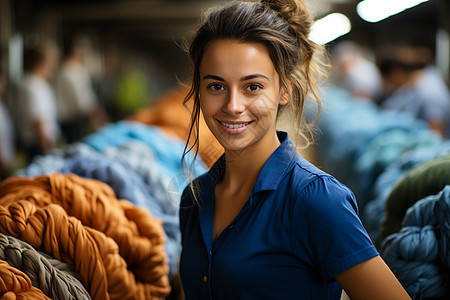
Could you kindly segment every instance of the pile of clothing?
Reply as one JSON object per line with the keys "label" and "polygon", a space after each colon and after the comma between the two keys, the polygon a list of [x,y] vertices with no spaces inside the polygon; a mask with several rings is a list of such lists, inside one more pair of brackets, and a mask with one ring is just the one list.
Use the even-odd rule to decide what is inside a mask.
{"label": "pile of clothing", "polygon": [[388,167],[396,162],[404,153],[432,149],[439,146],[443,142],[441,137],[431,131],[426,123],[403,112],[382,110],[372,101],[358,101],[348,92],[330,84],[322,90],[324,104],[324,108],[318,124],[321,132],[319,139],[319,156],[324,168],[346,184],[354,191],[361,209],[374,197],[374,183],[377,179]]}
{"label": "pile of clothing", "polygon": [[436,195],[432,195],[422,199],[409,208],[403,220],[401,230],[387,237],[383,242],[380,253],[409,294],[414,299],[448,299],[450,292],[450,185],[448,185]]}
{"label": "pile of clothing", "polygon": [[[335,86],[331,85],[323,89],[324,109],[319,121],[320,136],[318,140],[319,160],[324,168],[353,190],[357,198],[362,220],[369,234],[390,267],[413,299],[446,299],[450,298],[449,281],[450,267],[448,256],[450,245],[449,204],[450,186],[450,141],[442,138],[433,132],[424,121],[412,117],[406,113],[382,110],[374,103],[369,101],[358,101],[347,92]],[[431,196],[434,200],[421,200]],[[412,222],[412,213],[416,217]]]}
{"label": "pile of clothing", "polygon": [[[83,285],[93,299],[162,299],[170,290],[168,282],[168,262],[164,247],[165,236],[160,221],[152,217],[148,212],[126,200],[117,199],[112,189],[101,182],[76,176],[72,174],[52,174],[34,178],[12,177],[2,182],[0,186],[0,231],[6,241],[10,236],[28,244],[24,249],[33,248],[34,261],[44,261],[43,266],[50,264],[44,256],[40,257],[38,250],[53,258],[70,265],[81,277]],[[34,277],[41,285],[37,286],[43,291],[49,290],[56,294],[47,294],[50,298],[61,299],[66,298],[67,289],[55,287],[58,281],[49,285],[45,277],[51,277],[51,270],[36,264],[27,267],[37,272]],[[33,262],[27,252],[11,254],[10,248],[14,249],[18,241],[3,244],[5,248],[3,260],[13,267],[27,266],[26,261]]]}
{"label": "pile of clothing", "polygon": [[[2,182],[0,187],[0,261],[2,265],[0,293],[24,297],[29,294],[38,299],[164,299],[171,291],[170,280],[177,271],[181,248],[178,215],[178,204],[182,191],[189,183],[179,162],[186,144],[181,139],[167,134],[157,127],[131,121],[121,121],[104,127],[97,132],[84,138],[82,142],[71,144],[48,155],[38,157],[28,166]],[[190,176],[198,176],[208,169],[199,156],[195,161],[193,153],[186,156],[186,165],[190,167]]]}

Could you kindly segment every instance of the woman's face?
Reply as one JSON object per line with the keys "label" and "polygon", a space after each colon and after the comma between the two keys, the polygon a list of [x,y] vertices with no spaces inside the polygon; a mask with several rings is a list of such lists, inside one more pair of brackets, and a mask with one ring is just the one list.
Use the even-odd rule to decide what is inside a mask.
{"label": "woman's face", "polygon": [[209,45],[205,52],[200,65],[200,105],[207,125],[216,138],[227,151],[241,151],[251,147],[273,147],[273,143],[277,142],[275,127],[278,106],[286,104],[288,99],[287,94],[280,89],[280,80],[267,51],[266,47],[257,43],[246,43],[229,40],[218,40]]}

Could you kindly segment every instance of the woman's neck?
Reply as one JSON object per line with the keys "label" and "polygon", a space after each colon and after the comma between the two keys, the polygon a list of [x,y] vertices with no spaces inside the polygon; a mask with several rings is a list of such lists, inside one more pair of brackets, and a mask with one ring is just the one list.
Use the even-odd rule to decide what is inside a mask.
{"label": "woman's neck", "polygon": [[224,177],[221,183],[231,192],[235,191],[236,192],[243,188],[252,188],[256,182],[261,170],[268,159],[280,144],[278,138],[275,133],[275,139],[266,144],[268,145],[253,145],[253,146],[241,151],[225,151],[226,164]]}

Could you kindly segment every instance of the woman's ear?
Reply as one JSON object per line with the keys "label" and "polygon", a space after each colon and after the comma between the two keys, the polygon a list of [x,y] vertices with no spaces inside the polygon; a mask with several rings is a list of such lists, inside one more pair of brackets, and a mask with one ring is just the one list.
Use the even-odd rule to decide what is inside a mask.
{"label": "woman's ear", "polygon": [[289,80],[288,84],[286,87],[282,87],[281,90],[280,100],[279,105],[281,106],[286,105],[291,97],[292,92],[292,88],[293,84],[291,80]]}

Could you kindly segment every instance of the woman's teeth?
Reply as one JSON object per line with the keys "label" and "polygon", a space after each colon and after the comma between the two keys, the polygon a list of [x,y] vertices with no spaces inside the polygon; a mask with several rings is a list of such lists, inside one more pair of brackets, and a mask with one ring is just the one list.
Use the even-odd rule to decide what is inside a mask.
{"label": "woman's teeth", "polygon": [[237,124],[231,124],[225,123],[221,121],[220,122],[221,124],[226,127],[231,129],[235,129],[243,127],[249,124],[249,122]]}

